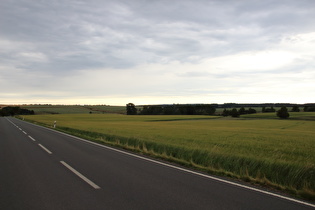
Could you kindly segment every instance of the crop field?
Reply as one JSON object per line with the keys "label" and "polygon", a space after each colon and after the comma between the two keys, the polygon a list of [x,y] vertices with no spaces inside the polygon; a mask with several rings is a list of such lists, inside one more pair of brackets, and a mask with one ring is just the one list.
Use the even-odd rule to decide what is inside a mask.
{"label": "crop field", "polygon": [[215,116],[191,116],[175,115],[171,116],[163,115],[156,116],[150,115],[144,115],[92,114],[36,115],[23,117],[27,120],[40,123],[51,127],[54,121],[57,120],[57,128],[69,133],[102,143],[102,142],[161,158],[169,160],[215,174],[227,176],[286,191],[297,196],[315,200],[315,113],[300,112],[302,113],[290,113],[291,117],[286,120],[281,120],[275,117],[275,113],[261,113],[250,115],[245,115],[240,118],[235,118]]}

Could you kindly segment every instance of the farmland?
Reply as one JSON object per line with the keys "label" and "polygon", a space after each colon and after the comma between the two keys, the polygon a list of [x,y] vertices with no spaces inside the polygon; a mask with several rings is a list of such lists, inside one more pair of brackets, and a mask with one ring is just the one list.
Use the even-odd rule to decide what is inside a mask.
{"label": "farmland", "polygon": [[36,114],[77,114],[96,113],[113,113],[124,114],[125,112],[125,107],[123,106],[116,106],[96,105],[25,105],[21,107],[26,109],[33,110],[34,110]]}
{"label": "farmland", "polygon": [[40,123],[50,127],[55,120],[57,121],[57,128],[72,134],[103,143],[118,146],[152,156],[169,160],[215,174],[240,179],[286,191],[298,196],[311,199],[315,198],[315,155],[314,151],[315,139],[315,113],[290,113],[291,117],[286,120],[278,120],[274,113],[261,113],[250,115],[245,115],[240,118],[235,118],[215,116],[173,115],[168,116],[164,115],[155,116],[151,115],[142,116],[136,115],[131,116],[116,114],[75,114],[41,115],[24,116],[26,120]]}

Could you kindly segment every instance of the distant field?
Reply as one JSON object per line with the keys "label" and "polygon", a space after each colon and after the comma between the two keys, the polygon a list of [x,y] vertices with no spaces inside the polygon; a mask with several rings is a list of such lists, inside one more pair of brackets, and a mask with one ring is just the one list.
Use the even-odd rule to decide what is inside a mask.
{"label": "distant field", "polygon": [[[289,112],[290,116],[287,120],[315,120],[315,112]],[[250,119],[250,118],[255,119],[259,118],[264,119],[278,119],[278,116],[277,118],[276,113],[256,113],[258,114],[241,115],[241,118],[245,118]]]}
{"label": "distant field", "polygon": [[53,121],[57,120],[57,127],[83,137],[105,142],[178,162],[212,172],[217,174],[226,175],[286,190],[303,197],[315,199],[315,113],[292,113],[292,119],[282,120],[276,118],[274,113],[247,115],[240,118],[226,118],[211,116],[184,116],[180,115],[174,116],[133,116],[113,114],[99,115],[82,114],[70,115],[45,115],[23,116],[28,120],[36,121],[51,126]]}
{"label": "distant field", "polygon": [[[34,110],[36,115],[37,114],[84,114],[92,112],[90,113],[100,114],[109,113],[122,114],[126,114],[126,107],[124,106],[119,106],[97,105],[23,105],[22,107],[27,109]],[[217,108],[215,114],[215,115],[219,115],[223,112],[224,108]],[[262,107],[254,107],[258,114],[262,111]],[[271,117],[272,118],[276,118],[275,113],[269,113]],[[137,109],[141,109],[144,108],[140,106],[136,106]],[[277,110],[281,108],[280,107],[274,107],[276,111]],[[231,110],[233,108],[227,108],[227,110]],[[244,109],[248,110],[248,107]],[[249,118],[254,116],[248,116]],[[291,110],[290,106],[288,109]]]}
{"label": "distant field", "polygon": [[102,113],[113,113],[124,114],[126,111],[126,107],[122,106],[110,106],[102,105],[104,106],[98,105],[83,105],[85,106],[77,105],[26,105],[21,107],[31,110],[34,110],[35,114],[78,114],[95,113],[99,114]]}

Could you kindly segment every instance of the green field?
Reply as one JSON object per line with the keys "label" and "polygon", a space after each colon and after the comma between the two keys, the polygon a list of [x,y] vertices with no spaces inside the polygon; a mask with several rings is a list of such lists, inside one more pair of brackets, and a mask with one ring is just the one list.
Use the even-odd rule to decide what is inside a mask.
{"label": "green field", "polygon": [[184,116],[180,115],[172,116],[161,115],[157,116],[136,116],[113,114],[94,114],[42,115],[24,116],[26,120],[36,121],[51,126],[56,119],[57,128],[85,138],[118,146],[173,161],[216,174],[228,176],[283,190],[304,198],[315,199],[315,113],[302,113],[290,113],[292,117],[287,120],[281,120],[275,117],[275,113],[245,115],[240,118],[236,118],[213,116]]}

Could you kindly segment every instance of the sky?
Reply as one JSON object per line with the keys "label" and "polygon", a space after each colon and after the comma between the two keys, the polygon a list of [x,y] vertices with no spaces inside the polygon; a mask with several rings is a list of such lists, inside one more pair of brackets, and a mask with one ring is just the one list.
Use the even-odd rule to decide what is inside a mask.
{"label": "sky", "polygon": [[309,0],[149,0],[1,0],[0,7],[0,104],[93,104],[124,105],[130,102],[136,104],[211,103],[315,103],[315,0]]}

